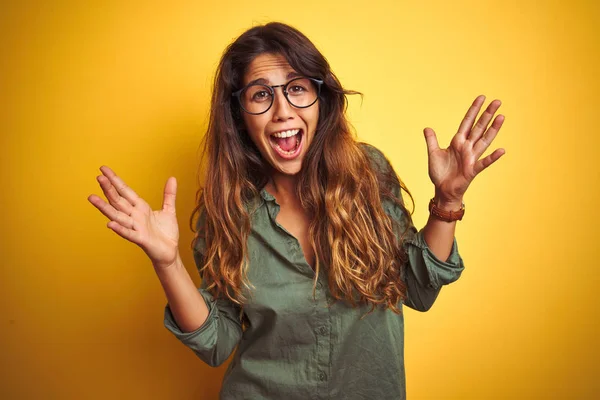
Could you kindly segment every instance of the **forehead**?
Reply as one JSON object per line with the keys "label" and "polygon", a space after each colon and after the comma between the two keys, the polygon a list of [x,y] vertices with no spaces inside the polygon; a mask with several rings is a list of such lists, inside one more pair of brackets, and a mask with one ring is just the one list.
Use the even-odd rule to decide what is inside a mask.
{"label": "forehead", "polygon": [[244,76],[244,85],[245,85],[253,81],[260,80],[268,84],[283,83],[292,76],[298,75],[296,71],[290,66],[286,59],[282,55],[274,54],[261,54],[254,58],[254,59],[250,64]]}

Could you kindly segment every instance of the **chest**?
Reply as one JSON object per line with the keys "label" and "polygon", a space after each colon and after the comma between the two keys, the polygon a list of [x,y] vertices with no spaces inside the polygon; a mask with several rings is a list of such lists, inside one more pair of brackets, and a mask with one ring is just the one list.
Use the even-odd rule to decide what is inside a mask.
{"label": "chest", "polygon": [[281,207],[276,219],[277,223],[298,240],[303,254],[308,264],[314,269],[315,259],[315,255],[310,243],[309,232],[309,227],[310,221],[308,215],[301,209],[287,206],[289,207]]}

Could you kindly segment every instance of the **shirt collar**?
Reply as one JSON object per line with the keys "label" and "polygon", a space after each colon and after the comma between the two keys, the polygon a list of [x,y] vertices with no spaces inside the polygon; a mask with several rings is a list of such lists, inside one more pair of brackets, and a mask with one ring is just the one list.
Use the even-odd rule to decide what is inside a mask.
{"label": "shirt collar", "polygon": [[275,197],[268,192],[267,192],[265,188],[262,188],[260,192],[262,198],[266,201],[275,201]]}

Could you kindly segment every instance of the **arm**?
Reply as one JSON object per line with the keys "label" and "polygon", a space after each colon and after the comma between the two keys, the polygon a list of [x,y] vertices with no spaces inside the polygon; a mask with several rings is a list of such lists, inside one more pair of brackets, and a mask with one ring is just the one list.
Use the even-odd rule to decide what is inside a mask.
{"label": "arm", "polygon": [[195,331],[202,326],[208,317],[209,313],[208,307],[202,296],[197,290],[195,285],[187,271],[183,265],[178,253],[176,262],[167,268],[156,269],[157,274],[166,295],[169,308],[178,326],[183,333]]}
{"label": "arm", "polygon": [[[454,240],[456,221],[448,222],[441,220],[430,214],[428,220],[428,221],[423,230],[424,238],[428,246],[436,257],[440,260],[447,260],[450,254]],[[462,199],[453,202],[441,200],[439,195],[435,195],[436,206],[446,211],[460,210]]]}
{"label": "arm", "polygon": [[[388,199],[382,199],[382,205],[385,212],[398,223],[395,233],[398,238],[404,233],[402,244],[408,257],[407,263],[403,266],[402,273],[403,280],[407,286],[407,297],[404,303],[409,307],[419,311],[427,311],[434,303],[443,285],[456,281],[464,269],[463,261],[458,252],[458,248],[454,234],[455,223],[449,223],[430,217],[428,224],[418,232],[404,206],[399,181],[389,189],[400,201],[401,206]],[[365,148],[375,168],[381,171],[393,171],[392,167],[381,151],[369,145]],[[434,236],[429,236],[429,242],[425,240],[425,235],[428,232]],[[434,247],[428,246],[430,241]],[[445,238],[450,242],[444,242]]]}
{"label": "arm", "polygon": [[202,296],[208,310],[208,315],[204,323],[196,330],[189,332],[183,332],[178,325],[168,303],[165,308],[164,317],[164,326],[186,346],[192,350],[199,358],[212,367],[216,367],[224,363],[233,352],[242,337],[242,326],[239,317],[239,308],[227,300],[215,300],[211,294],[206,291],[204,285],[196,291]]}
{"label": "arm", "polygon": [[[497,149],[486,157],[480,158],[492,142],[499,131],[504,121],[504,115],[499,115],[492,118],[502,103],[498,100],[492,101],[480,117],[475,121],[485,100],[485,96],[478,96],[469,108],[448,148],[444,149],[440,148],[434,130],[426,127],[423,132],[426,140],[428,157],[428,172],[435,189],[436,206],[440,207],[445,210],[458,210],[467,189],[476,176],[495,162],[506,152],[502,149]],[[437,261],[446,260],[446,262],[439,265],[446,278],[446,283],[457,280],[461,270],[448,268],[452,264],[462,268],[462,262],[456,264],[460,259],[456,253],[456,241],[454,234],[456,222],[449,223],[438,219],[430,215],[429,219],[423,230],[423,240],[430,252]]]}
{"label": "arm", "polygon": [[[458,251],[458,246],[455,238],[453,238],[448,258],[444,261],[438,259],[423,237],[425,228],[408,238],[403,244],[408,256],[408,262],[403,269],[404,282],[407,286],[407,297],[405,301],[405,305],[415,310],[424,312],[429,310],[436,300],[443,285],[447,285],[459,279],[465,267],[462,259]],[[412,227],[414,233],[416,228]]]}
{"label": "arm", "polygon": [[[175,210],[177,183],[176,178],[170,177],[165,185],[163,207],[161,211],[155,211],[109,168],[102,165],[101,169],[103,176],[96,177],[110,204],[108,204],[97,196],[92,195],[87,199],[106,216],[111,220],[107,226],[120,236],[141,247],[151,259],[168,301],[165,311],[164,324],[171,332],[202,359],[210,365],[215,366],[220,364],[228,358],[241,337],[241,324],[238,317],[240,311],[226,301],[216,301],[203,289],[197,290],[181,261],[178,250],[179,232]],[[194,253],[196,264],[200,266],[205,243],[199,240]],[[202,214],[198,221],[203,221]]]}
{"label": "arm", "polygon": [[[204,280],[200,288],[196,289],[185,269],[180,264],[180,273],[166,278],[169,287],[179,292],[171,297],[167,294],[169,301],[165,308],[164,317],[164,323],[165,327],[207,364],[214,367],[218,366],[225,362],[232,353],[242,337],[242,325],[240,319],[240,308],[227,299],[216,299],[207,291]],[[195,262],[198,269],[204,264],[205,241],[199,239],[193,252]],[[198,224],[203,219],[202,214]]]}
{"label": "arm", "polygon": [[[434,186],[436,206],[448,211],[460,209],[463,197],[474,178],[485,169],[495,162],[505,153],[504,149],[497,149],[486,157],[479,159],[492,142],[499,131],[504,121],[504,115],[499,115],[492,119],[502,103],[498,100],[493,100],[475,123],[475,120],[485,100],[485,96],[479,95],[469,108],[448,148],[444,149],[440,148],[435,132],[430,128],[425,128],[423,132],[426,140],[428,157],[428,172]],[[454,235],[455,222],[449,223],[430,216],[424,231],[425,238],[431,249],[438,258],[445,260],[449,254]],[[492,124],[488,127],[491,120]]]}

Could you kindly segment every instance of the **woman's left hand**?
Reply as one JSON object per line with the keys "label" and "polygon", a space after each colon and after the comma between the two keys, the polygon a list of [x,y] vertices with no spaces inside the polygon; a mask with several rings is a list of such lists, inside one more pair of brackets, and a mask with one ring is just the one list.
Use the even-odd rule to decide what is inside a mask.
{"label": "woman's left hand", "polygon": [[435,187],[435,195],[441,203],[450,204],[460,204],[469,185],[479,173],[499,159],[506,152],[501,148],[497,149],[485,158],[478,160],[495,138],[504,121],[504,115],[497,115],[489,128],[489,123],[501,104],[500,100],[492,101],[473,127],[473,124],[485,100],[485,95],[480,95],[475,100],[467,112],[457,132],[447,149],[441,149],[438,144],[435,132],[430,128],[425,128],[424,133],[428,149],[428,155],[429,175]]}

